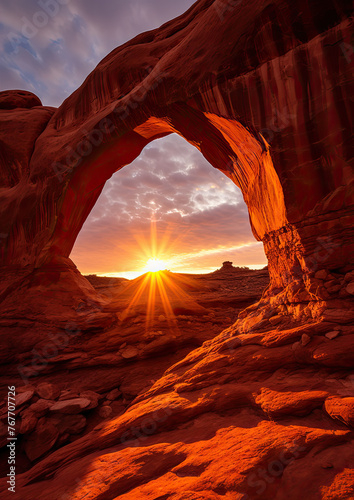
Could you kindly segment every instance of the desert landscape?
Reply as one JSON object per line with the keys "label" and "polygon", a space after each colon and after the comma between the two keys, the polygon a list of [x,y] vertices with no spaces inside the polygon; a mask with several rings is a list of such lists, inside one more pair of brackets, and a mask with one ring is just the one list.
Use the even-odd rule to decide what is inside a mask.
{"label": "desert landscape", "polygon": [[[17,500],[100,500],[127,499],[215,500],[354,500],[354,185],[353,162],[353,8],[349,1],[198,0],[183,14],[153,30],[147,31],[111,51],[59,107],[45,106],[34,93],[17,89],[0,91],[0,323],[1,361],[0,398],[0,497]],[[137,158],[147,145],[174,132],[200,151],[206,160],[241,189],[254,238],[263,243],[268,265],[257,271],[225,261],[212,273],[193,274],[160,269],[131,279],[82,274],[70,257],[75,241],[109,178]]]}
{"label": "desert landscape", "polygon": [[[166,287],[170,307],[167,311],[158,292],[152,312],[149,300],[150,281],[155,277],[146,275],[131,281],[125,279],[88,276],[89,280],[101,296],[106,298],[113,324],[104,329],[95,327],[89,328],[85,338],[73,331],[70,343],[59,336],[52,335],[54,343],[37,346],[43,358],[36,358],[31,366],[32,372],[25,370],[19,374],[16,365],[9,364],[2,380],[2,392],[6,393],[7,387],[14,383],[19,387],[19,410],[17,422],[19,460],[16,464],[21,472],[28,470],[34,460],[41,458],[88,433],[107,418],[121,415],[136,397],[152,387],[167,369],[208,340],[212,339],[233,322],[241,310],[259,300],[269,281],[267,270],[254,271],[228,266],[207,275],[180,275],[166,272],[173,289]],[[4,471],[7,458],[6,450],[7,438],[7,401],[5,398],[1,408],[3,426],[2,455]],[[132,302],[144,279],[148,279],[149,286],[132,306]],[[51,413],[51,406],[56,401],[64,401],[63,412]],[[22,360],[33,358],[33,352],[27,345],[27,352],[22,352]],[[51,352],[50,347],[56,349],[57,353]]]}

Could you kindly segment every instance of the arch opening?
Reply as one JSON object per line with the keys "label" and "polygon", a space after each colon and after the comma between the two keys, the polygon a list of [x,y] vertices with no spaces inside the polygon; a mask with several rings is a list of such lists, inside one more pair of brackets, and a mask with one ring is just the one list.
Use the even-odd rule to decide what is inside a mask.
{"label": "arch opening", "polygon": [[220,267],[223,261],[232,260],[237,267],[263,268],[267,263],[262,243],[256,241],[250,227],[247,209],[240,189],[218,169],[213,168],[197,149],[174,133],[164,138],[156,140],[147,145],[137,159],[114,174],[107,182],[78,236],[70,256],[83,274],[97,274],[103,276],[118,276],[132,279],[156,267],[182,273],[208,273]]}
{"label": "arch opening", "polygon": [[51,262],[53,256],[67,258],[72,250],[75,240],[87,217],[98,198],[106,181],[116,172],[136,159],[146,145],[157,139],[176,133],[198,149],[209,163],[224,174],[240,188],[248,209],[252,231],[258,241],[263,240],[264,236],[287,225],[282,187],[273,166],[268,145],[261,135],[248,129],[235,120],[228,119],[209,113],[204,113],[183,105],[174,105],[168,115],[149,117],[126,132],[119,135],[115,127],[111,135],[72,171],[65,172],[68,182],[62,197],[53,234],[37,262]]}
{"label": "arch opening", "polygon": [[[156,331],[179,333],[181,322],[189,321],[182,329],[194,333],[199,317],[215,318],[209,333],[214,334],[217,327],[227,327],[236,320],[239,312],[259,299],[269,282],[268,272],[262,268],[267,264],[262,242],[256,241],[251,229],[246,205],[240,188],[220,170],[212,167],[199,150],[175,133],[150,142],[133,162],[114,173],[106,183],[96,203],[84,224],[70,256],[103,300],[108,299],[107,308],[118,313],[119,324],[122,329],[137,322],[145,324],[145,335],[156,335]],[[159,322],[159,316],[165,318],[166,324]]]}

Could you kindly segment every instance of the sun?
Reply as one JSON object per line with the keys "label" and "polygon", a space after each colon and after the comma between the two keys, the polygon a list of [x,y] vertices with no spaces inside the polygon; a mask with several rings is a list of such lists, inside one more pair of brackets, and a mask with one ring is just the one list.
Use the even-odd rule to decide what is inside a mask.
{"label": "sun", "polygon": [[148,272],[156,272],[161,271],[166,269],[166,263],[163,261],[157,258],[150,258],[147,262],[147,264],[145,268]]}

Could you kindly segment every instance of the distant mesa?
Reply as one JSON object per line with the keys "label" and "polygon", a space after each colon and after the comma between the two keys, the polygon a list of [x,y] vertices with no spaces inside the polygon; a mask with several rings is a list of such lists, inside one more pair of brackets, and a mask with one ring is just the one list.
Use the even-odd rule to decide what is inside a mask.
{"label": "distant mesa", "polygon": [[213,272],[212,274],[226,274],[233,273],[231,274],[245,273],[252,272],[253,270],[246,266],[239,267],[237,266],[233,266],[233,262],[229,261],[226,261],[222,263],[222,267]]}

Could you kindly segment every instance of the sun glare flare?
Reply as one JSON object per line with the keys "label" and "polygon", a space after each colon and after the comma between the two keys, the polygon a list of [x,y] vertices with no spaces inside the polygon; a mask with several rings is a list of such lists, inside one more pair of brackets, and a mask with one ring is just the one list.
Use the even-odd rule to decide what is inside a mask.
{"label": "sun glare flare", "polygon": [[[159,271],[167,271],[174,261],[175,247],[180,240],[185,237],[188,231],[184,233],[180,232],[176,238],[172,239],[173,227],[169,227],[164,233],[158,235],[156,224],[155,212],[152,212],[151,221],[150,239],[146,241],[141,234],[134,234],[135,238],[141,250],[142,257],[146,257],[140,261],[147,263],[141,269],[142,275],[131,281],[120,293],[128,293],[132,290],[132,297],[126,309],[119,314],[120,321],[124,321],[128,318],[134,316],[134,311],[139,309],[143,303],[146,307],[145,329],[148,334],[154,326],[162,330],[160,319],[161,315],[170,331],[179,332],[178,324],[174,310],[177,306],[183,309],[188,303],[188,307],[201,308],[184,289],[188,284],[189,278],[174,277],[172,273]],[[165,261],[156,256],[172,256]],[[139,315],[143,314],[140,309]],[[157,321],[159,325],[155,325]]]}
{"label": "sun glare flare", "polygon": [[157,258],[150,258],[147,263],[146,268],[147,271],[150,272],[156,272],[164,270],[166,270],[166,266],[167,267],[165,262]]}

